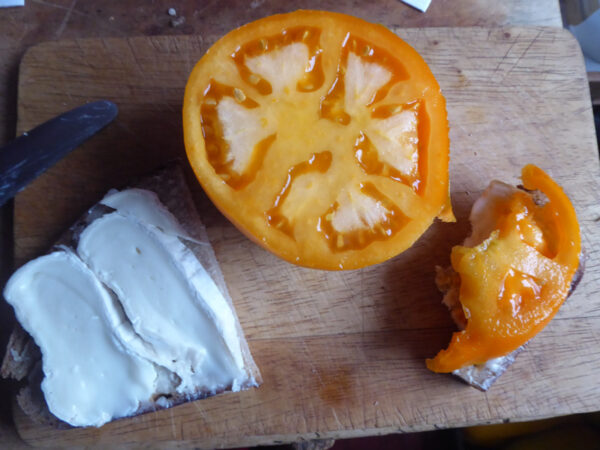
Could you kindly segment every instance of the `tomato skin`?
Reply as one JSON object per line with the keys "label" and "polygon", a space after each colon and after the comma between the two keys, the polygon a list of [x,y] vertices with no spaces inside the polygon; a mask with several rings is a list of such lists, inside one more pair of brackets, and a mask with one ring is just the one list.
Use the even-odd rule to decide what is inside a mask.
{"label": "tomato skin", "polygon": [[[184,96],[183,115],[184,139],[187,155],[198,180],[213,203],[238,229],[254,242],[291,263],[307,267],[330,270],[355,269],[382,262],[397,255],[411,246],[437,217],[445,221],[454,221],[450,202],[448,173],[449,155],[448,125],[444,98],[437,82],[427,65],[417,52],[388,29],[347,15],[322,11],[298,11],[291,13],[272,16],[251,23],[232,31],[215,43],[196,65],[189,78]],[[310,154],[276,160],[272,157],[284,134],[295,133],[279,130],[273,131],[270,147],[263,151],[260,161],[254,160],[255,173],[250,176],[240,176],[227,168],[228,160],[213,149],[228,144],[223,136],[213,141],[205,131],[207,120],[212,129],[218,113],[206,107],[206,91],[211,82],[243,87],[243,100],[250,111],[258,101],[261,109],[266,99],[275,99],[276,82],[252,74],[244,64],[243,51],[247,59],[260,53],[260,45],[268,50],[275,45],[290,45],[304,31],[312,40],[315,32],[320,33],[317,50],[310,40],[309,53],[320,66],[322,73],[307,74],[306,79],[298,81],[298,90],[322,104],[333,88],[339,68],[342,43],[347,36],[372,50],[374,55],[360,54],[361,61],[377,62],[378,55],[393,68],[390,59],[401,61],[408,74],[408,78],[398,75],[380,98],[375,99],[373,107],[392,103],[399,92],[418,103],[416,108],[418,143],[418,169],[411,177],[390,183],[380,174],[371,174],[355,160],[343,156],[344,149],[332,148],[333,135],[348,133],[351,127],[332,124],[333,118],[321,106],[321,119],[316,123],[326,130],[314,138],[328,143],[326,148],[315,147]],[[400,205],[411,213],[401,212],[402,220],[387,217],[382,219],[383,232],[370,231],[362,234],[323,233],[319,224],[328,210],[335,212],[341,208],[334,195],[344,189],[344,177],[355,187],[354,191],[366,193],[363,186],[374,185],[374,202]],[[314,211],[305,205],[298,205],[298,210],[306,211],[289,220],[271,220],[270,216],[289,171],[323,151],[333,151],[333,161],[315,201]],[[298,105],[289,121],[302,128],[304,122]],[[324,186],[328,186],[327,200],[321,199]],[[354,142],[352,135],[344,141]],[[223,95],[233,98],[231,91]],[[281,30],[288,30],[285,37]]]}
{"label": "tomato skin", "polygon": [[496,204],[495,230],[481,243],[472,247],[457,246],[452,249],[451,263],[460,280],[460,299],[467,321],[466,329],[454,333],[448,348],[439,352],[435,358],[427,360],[427,367],[434,372],[451,372],[466,366],[484,363],[493,358],[504,356],[520,347],[542,330],[556,314],[569,293],[574,276],[579,266],[581,254],[581,236],[574,208],[565,193],[545,172],[533,165],[526,165],[522,171],[523,184],[526,189],[543,193],[548,201],[543,205],[536,204],[530,194],[517,190],[509,197]]}

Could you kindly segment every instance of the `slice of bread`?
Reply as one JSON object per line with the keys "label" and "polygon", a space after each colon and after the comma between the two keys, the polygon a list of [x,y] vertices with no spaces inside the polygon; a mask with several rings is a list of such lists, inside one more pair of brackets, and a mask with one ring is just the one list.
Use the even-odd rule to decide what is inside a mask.
{"label": "slice of bread", "polygon": [[[177,239],[185,247],[187,255],[191,252],[210,276],[230,308],[235,320],[235,329],[245,374],[241,382],[236,382],[217,391],[200,388],[184,391],[173,389],[169,392],[162,391],[148,402],[140,403],[138,409],[131,416],[206,397],[225,391],[235,391],[260,385],[262,380],[258,369],[252,358],[217,260],[184,179],[183,170],[178,165],[174,164],[134,183],[130,187],[147,190],[154,193],[179,224]],[[24,384],[17,396],[17,402],[26,414],[35,421],[50,424],[61,428],[70,426],[53,416],[49,411],[40,387],[43,376],[40,349],[18,323],[14,329],[9,341],[0,372],[3,377],[21,380]],[[58,240],[53,250],[75,252],[83,232],[97,220],[116,211],[101,202],[90,209],[68,230]]]}
{"label": "slice of bread", "polygon": [[[452,372],[452,374],[472,386],[482,391],[487,391],[498,378],[514,363],[516,358],[525,348],[525,344],[506,355],[489,360],[482,364],[466,366]],[[459,299],[460,283],[460,277],[452,267],[443,267],[437,266],[435,282],[438,288],[444,295],[442,302],[449,310],[452,318],[459,330],[463,330],[468,323]],[[470,218],[472,229],[471,235],[466,238],[463,245],[468,246],[473,246],[478,244],[488,237],[494,226],[492,209],[489,204],[480,203],[481,198],[474,205]],[[578,268],[572,279],[569,297],[575,289],[583,276],[585,268],[585,252],[582,251]],[[493,186],[503,194],[512,192],[515,188],[502,182],[494,181],[488,190]],[[543,204],[545,200],[540,192],[534,191],[527,191],[537,204]],[[517,186],[518,189],[525,190],[522,186]],[[491,195],[491,202],[495,201]]]}

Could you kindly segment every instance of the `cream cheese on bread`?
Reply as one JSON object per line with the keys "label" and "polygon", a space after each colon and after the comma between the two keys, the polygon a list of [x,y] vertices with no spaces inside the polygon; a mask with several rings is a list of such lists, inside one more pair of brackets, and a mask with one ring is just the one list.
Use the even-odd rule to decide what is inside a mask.
{"label": "cream cheese on bread", "polygon": [[[205,397],[227,390],[236,391],[259,385],[260,375],[252,359],[212,249],[183,184],[177,181],[160,191],[183,197],[181,202],[172,205],[179,214],[176,218],[161,202],[155,192],[139,189],[109,192],[98,206],[91,208],[61,239],[60,250],[32,261],[15,273],[7,285],[5,295],[17,312],[17,317],[42,350],[42,367],[46,377],[42,385],[45,399],[51,413],[59,419],[75,426],[99,426],[113,419],[142,413]],[[190,229],[189,235],[177,219],[182,220]]]}
{"label": "cream cheese on bread", "polygon": [[474,247],[482,243],[485,239],[489,238],[492,232],[497,228],[498,220],[502,213],[499,209],[499,205],[508,199],[519,189],[502,181],[493,180],[480,196],[473,204],[469,218],[472,229],[471,233],[464,241],[462,245],[466,247]]}
{"label": "cream cheese on bread", "polygon": [[107,193],[100,203],[113,208],[123,215],[134,218],[138,221],[156,226],[157,228],[166,233],[181,236],[189,239],[186,232],[173,215],[160,201],[155,193],[144,189],[132,188],[120,191],[112,190]]}
{"label": "cream cheese on bread", "polygon": [[150,401],[157,388],[158,374],[152,363],[129,352],[116,337],[107,317],[105,308],[112,300],[109,293],[84,263],[70,251],[57,251],[28,262],[12,276],[6,286],[4,293],[6,300],[14,307],[17,318],[34,339],[42,351],[44,378],[41,386],[50,411],[58,418],[74,426],[99,426],[115,418],[127,416],[136,412],[141,405]]}
{"label": "cream cheese on bread", "polygon": [[[522,186],[515,187],[494,179],[475,202],[470,213],[471,233],[464,241],[462,246],[468,248],[485,247],[508,227],[515,227],[524,243],[534,249],[546,245],[543,227],[544,218],[542,214],[539,224],[535,219],[536,212],[529,206],[524,206],[518,211],[512,202],[517,194],[525,197],[523,191],[529,196],[527,205],[531,205],[531,200],[538,208],[550,201],[544,192],[526,189]],[[452,371],[451,373],[484,392],[500,377],[515,360],[519,353],[524,350],[527,340],[521,346],[499,357],[491,357],[481,363],[464,366]],[[467,328],[467,319],[470,314],[469,308],[461,303],[461,276],[452,267],[444,268],[436,267],[436,284],[444,294],[443,303],[450,309],[452,317],[460,330]],[[513,317],[517,315],[523,298],[519,297],[502,296],[506,285],[502,284],[498,296],[498,301],[511,302]],[[584,266],[584,259],[580,253],[579,265],[570,283],[570,294],[580,279]],[[487,274],[478,273],[478,278],[491,280],[499,278],[497,274],[491,275],[493,269]],[[524,300],[530,303],[544,301],[537,296]],[[530,212],[534,218],[530,223],[520,223],[521,219],[528,219]],[[539,282],[543,289],[552,289],[549,284],[544,286],[544,280],[540,278]],[[489,318],[486,325],[502,324],[500,318],[495,323]],[[532,260],[529,273],[534,273],[536,262]],[[515,222],[510,221],[506,223],[511,214],[515,214]],[[493,268],[496,260],[490,259],[489,265]],[[517,337],[518,331],[514,328],[510,331]],[[526,314],[522,314],[521,321],[527,321]],[[472,253],[468,253],[464,260],[472,257]],[[464,292],[472,291],[472,284]],[[580,245],[571,240],[571,246]],[[466,273],[467,277],[473,277],[473,274]],[[470,305],[474,301],[472,296]],[[470,345],[475,345],[472,340]]]}
{"label": "cream cheese on bread", "polygon": [[82,232],[76,252],[90,267],[102,282],[115,292],[137,335],[148,345],[136,349],[142,356],[174,372],[182,381],[176,390],[180,393],[192,393],[199,388],[214,393],[247,382],[247,376],[243,368],[243,361],[233,314],[222,294],[199,262],[178,237],[164,232],[154,226],[123,215],[118,212],[98,218]]}

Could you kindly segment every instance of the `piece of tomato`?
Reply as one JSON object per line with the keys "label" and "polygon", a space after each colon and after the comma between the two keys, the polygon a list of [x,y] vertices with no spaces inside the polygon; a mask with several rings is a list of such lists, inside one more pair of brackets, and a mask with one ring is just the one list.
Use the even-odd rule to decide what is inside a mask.
{"label": "piece of tomato", "polygon": [[197,178],[215,205],[248,237],[285,260],[303,266],[330,270],[355,269],[387,260],[408,248],[430,225],[435,217],[453,221],[449,198],[448,166],[449,144],[445,100],[431,71],[417,52],[388,29],[347,15],[320,11],[299,11],[258,20],[232,31],[215,43],[195,66],[185,89],[183,120],[186,151]]}
{"label": "piece of tomato", "polygon": [[463,245],[452,248],[451,261],[452,267],[459,276],[459,298],[466,321],[465,329],[454,334],[447,349],[439,352],[436,357],[427,361],[428,368],[436,372],[449,372],[474,364],[482,364],[493,358],[504,356],[520,347],[544,328],[556,313],[570,291],[573,278],[579,266],[581,253],[580,231],[574,208],[563,190],[542,170],[532,165],[526,165],[521,173],[525,190],[543,192],[546,201],[534,198],[538,195],[494,181],[474,206],[471,215],[473,232]]}

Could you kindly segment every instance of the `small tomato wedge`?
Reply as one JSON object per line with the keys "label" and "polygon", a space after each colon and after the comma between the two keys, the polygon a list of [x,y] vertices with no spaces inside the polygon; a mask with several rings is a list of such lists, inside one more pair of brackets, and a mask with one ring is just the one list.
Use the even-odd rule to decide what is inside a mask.
{"label": "small tomato wedge", "polygon": [[407,249],[430,225],[435,217],[452,220],[448,177],[449,143],[445,100],[431,71],[417,52],[388,29],[347,15],[320,11],[300,11],[260,19],[228,33],[208,50],[192,71],[185,90],[183,120],[186,151],[193,170],[208,196],[226,217],[252,240],[285,260],[303,266],[329,270],[354,269],[384,261]]}
{"label": "small tomato wedge", "polygon": [[[569,293],[574,276],[579,266],[581,253],[580,231],[574,208],[563,190],[543,170],[528,164],[522,171],[523,190],[496,181],[492,182],[475,204],[471,213],[473,232],[463,245],[452,248],[451,263],[460,280],[459,299],[466,321],[465,329],[454,334],[447,349],[439,352],[435,358],[427,360],[427,367],[434,372],[449,372],[475,364],[482,364],[493,358],[504,356],[520,347],[544,328],[554,316]],[[542,201],[540,193],[545,197]]]}

